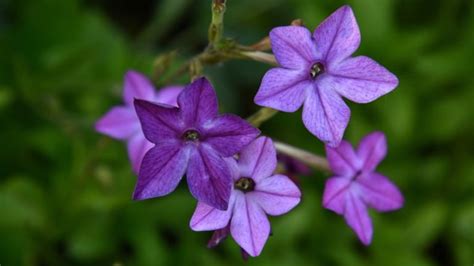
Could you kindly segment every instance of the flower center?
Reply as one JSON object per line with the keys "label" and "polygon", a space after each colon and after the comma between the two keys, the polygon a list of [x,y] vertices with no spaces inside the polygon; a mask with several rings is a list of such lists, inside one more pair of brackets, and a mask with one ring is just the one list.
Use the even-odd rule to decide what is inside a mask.
{"label": "flower center", "polygon": [[200,136],[198,131],[194,130],[186,130],[183,135],[183,139],[187,141],[198,141]]}
{"label": "flower center", "polygon": [[234,186],[235,188],[240,190],[245,193],[245,192],[249,192],[254,190],[255,186],[255,183],[252,178],[244,177],[242,177],[234,183]]}
{"label": "flower center", "polygon": [[315,79],[318,76],[324,72],[324,65],[322,63],[318,62],[314,64],[313,64],[310,70],[310,74],[311,78]]}
{"label": "flower center", "polygon": [[362,172],[362,170],[357,170],[353,177],[352,177],[351,181],[355,181],[356,180],[361,176]]}

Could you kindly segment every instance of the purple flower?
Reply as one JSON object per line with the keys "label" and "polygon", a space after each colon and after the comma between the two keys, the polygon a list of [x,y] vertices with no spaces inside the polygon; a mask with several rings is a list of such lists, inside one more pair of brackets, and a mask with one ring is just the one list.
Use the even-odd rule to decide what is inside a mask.
{"label": "purple flower", "polygon": [[374,171],[375,169],[385,156],[387,151],[386,139],[382,132],[375,132],[368,135],[362,139],[356,152],[349,143],[343,140],[337,148],[326,147],[327,157],[331,169],[335,176],[327,180],[324,192],[323,201],[324,207],[344,216],[347,223],[356,233],[361,241],[366,245],[370,244],[373,232],[371,220],[368,214],[367,206],[382,212],[395,210],[402,207],[404,200],[402,195],[396,186],[386,177]]}
{"label": "purple flower", "polygon": [[343,6],[320,24],[313,34],[305,28],[300,26],[288,26],[274,28],[270,33],[271,45],[276,58],[281,67],[271,69],[265,74],[258,92],[254,100],[259,105],[269,107],[286,112],[295,112],[304,102],[303,113],[303,121],[307,129],[318,138],[333,147],[337,146],[341,140],[350,116],[350,110],[344,102],[342,96],[358,103],[368,103],[393,90],[398,84],[397,77],[371,59],[364,56],[350,57],[358,48],[360,41],[360,32],[352,10],[349,6]]}
{"label": "purple flower", "polygon": [[276,152],[271,139],[266,137],[260,137],[241,151],[238,162],[231,158],[226,160],[233,171],[233,179],[234,183],[229,203],[229,208],[225,211],[218,210],[202,202],[198,202],[195,212],[190,222],[190,227],[195,231],[206,231],[217,230],[208,246],[213,246],[221,241],[229,231],[228,226],[230,226],[230,233],[238,244],[251,256],[259,256],[270,233],[270,225],[266,215],[281,215],[291,210],[300,202],[301,193],[297,187],[288,177],[278,174],[272,175],[277,166]]}
{"label": "purple flower", "polygon": [[145,137],[156,146],[147,152],[143,160],[133,198],[140,200],[167,195],[175,190],[182,177],[186,173],[189,188],[193,196],[200,201],[222,210],[227,209],[232,185],[232,179],[230,170],[223,158],[233,156],[257,137],[260,132],[240,117],[230,114],[218,115],[218,105],[215,91],[207,79],[201,77],[185,88],[178,96],[178,108],[167,105],[155,104],[142,100],[135,100],[135,106]]}
{"label": "purple flower", "polygon": [[166,87],[156,92],[154,87],[150,81],[143,75],[135,71],[128,71],[125,76],[124,83],[123,98],[126,105],[116,106],[114,107],[95,123],[95,129],[99,132],[116,139],[127,141],[127,145],[129,157],[132,164],[133,171],[137,174],[140,167],[141,162],[146,152],[153,147],[153,144],[146,140],[141,130],[140,123],[133,106],[133,99],[137,98],[159,103],[177,106],[177,97],[183,88],[180,86],[174,86]]}

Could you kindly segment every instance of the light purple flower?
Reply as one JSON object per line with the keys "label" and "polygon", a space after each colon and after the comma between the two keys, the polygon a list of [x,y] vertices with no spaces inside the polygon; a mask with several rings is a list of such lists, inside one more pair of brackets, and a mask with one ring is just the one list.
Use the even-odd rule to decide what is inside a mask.
{"label": "light purple flower", "polygon": [[274,28],[270,33],[270,38],[273,52],[280,67],[269,70],[263,78],[258,92],[254,100],[256,104],[287,112],[294,112],[304,104],[303,111],[303,123],[309,131],[321,140],[333,147],[337,146],[341,140],[350,117],[350,110],[344,102],[342,96],[358,103],[368,103],[393,90],[399,84],[396,76],[370,58],[364,56],[350,57],[360,45],[360,32],[352,10],[349,6],[342,6],[318,26],[313,34],[306,28],[299,26],[287,26]]}
{"label": "light purple flower", "polygon": [[240,117],[230,114],[218,115],[218,105],[215,91],[207,79],[201,77],[185,88],[178,96],[178,108],[167,105],[156,104],[141,100],[135,100],[135,106],[145,137],[156,146],[147,152],[143,160],[133,198],[139,200],[167,195],[175,190],[182,177],[186,173],[189,188],[193,196],[200,201],[222,210],[227,209],[232,185],[232,179],[230,170],[223,158],[233,156],[257,137],[260,132]]}
{"label": "light purple flower", "polygon": [[[229,231],[237,243],[251,256],[259,256],[270,233],[270,225],[266,215],[281,215],[291,210],[300,202],[301,193],[297,187],[288,177],[278,174],[272,175],[277,166],[276,152],[271,139],[266,137],[260,137],[243,149],[239,156],[238,164],[232,157],[226,160],[233,171],[234,183],[227,211],[218,210],[202,202],[198,202],[195,212],[190,222],[190,227],[195,231],[206,231],[217,230],[208,246],[213,246],[221,241]],[[230,226],[230,230],[226,227]]]}
{"label": "light purple flower", "polygon": [[146,152],[153,147],[153,144],[146,140],[141,130],[141,126],[133,105],[134,98],[143,99],[148,101],[177,106],[177,97],[183,88],[182,86],[173,86],[165,87],[157,91],[149,80],[143,75],[135,71],[128,71],[125,76],[124,80],[123,99],[126,105],[115,106],[96,122],[95,129],[101,133],[116,139],[127,141],[128,154],[134,172],[138,173],[141,162]]}
{"label": "light purple flower", "polygon": [[323,203],[324,207],[344,216],[347,223],[356,233],[361,241],[366,245],[370,244],[373,232],[371,220],[368,214],[367,206],[382,212],[395,210],[402,207],[404,200],[402,195],[396,186],[386,177],[376,172],[375,169],[385,156],[387,151],[386,139],[382,132],[375,132],[368,135],[362,139],[356,152],[349,143],[343,140],[337,148],[326,147],[327,158],[331,169],[335,176],[329,179],[326,183],[323,198]]}

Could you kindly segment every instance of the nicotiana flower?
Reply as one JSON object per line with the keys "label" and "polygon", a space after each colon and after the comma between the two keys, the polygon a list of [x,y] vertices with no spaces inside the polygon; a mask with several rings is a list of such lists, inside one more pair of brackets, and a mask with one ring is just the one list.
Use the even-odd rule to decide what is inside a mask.
{"label": "nicotiana flower", "polygon": [[361,241],[366,245],[370,244],[372,238],[373,230],[371,220],[368,214],[367,206],[382,212],[395,210],[402,207],[404,200],[402,195],[398,189],[387,177],[375,172],[377,166],[385,156],[387,151],[386,139],[383,133],[379,132],[375,132],[368,135],[362,139],[356,152],[349,143],[343,140],[337,148],[326,147],[327,158],[331,169],[335,176],[329,179],[326,183],[323,198],[323,206],[341,215],[343,215],[347,223],[356,233]]}
{"label": "nicotiana flower", "polygon": [[230,114],[218,115],[218,105],[215,91],[207,79],[199,78],[183,90],[178,97],[178,107],[156,104],[142,100],[135,100],[135,106],[145,137],[156,145],[146,153],[141,166],[138,179],[133,198],[139,200],[166,195],[175,190],[182,177],[186,173],[189,188],[193,196],[200,201],[222,210],[227,209],[232,185],[232,179],[230,170],[223,158],[234,155],[258,136],[260,132],[240,117]]}
{"label": "nicotiana flower", "polygon": [[243,149],[239,156],[238,162],[231,158],[226,160],[233,171],[233,187],[229,203],[229,208],[225,211],[218,210],[202,202],[198,202],[197,207],[190,222],[190,227],[195,231],[206,231],[217,230],[208,246],[213,246],[225,237],[229,232],[240,246],[251,256],[259,256],[270,233],[270,225],[266,215],[281,215],[291,210],[300,202],[301,193],[295,184],[286,176],[277,174],[273,175],[277,162],[275,149],[270,138],[260,137]]}
{"label": "nicotiana flower", "polygon": [[177,96],[184,87],[180,86],[173,86],[165,87],[157,91],[149,80],[143,75],[135,71],[128,71],[125,76],[124,80],[123,99],[125,104],[120,106],[115,106],[96,122],[95,129],[99,132],[116,139],[127,141],[128,155],[135,173],[138,173],[141,162],[146,152],[153,147],[153,144],[146,140],[142,132],[139,120],[134,109],[133,102],[134,98],[142,99],[163,104],[177,105]]}
{"label": "nicotiana flower", "polygon": [[349,6],[342,6],[317,27],[313,34],[306,28],[299,26],[287,26],[274,28],[270,33],[272,49],[280,67],[269,70],[263,78],[258,92],[254,99],[256,104],[287,112],[295,112],[304,102],[303,113],[303,122],[307,129],[318,138],[333,147],[337,146],[342,139],[344,131],[347,126],[350,116],[350,110],[343,100],[341,96],[358,103],[368,103],[393,90],[398,84],[398,79],[386,69],[371,59],[364,56],[350,57],[360,45],[360,32],[352,10]]}

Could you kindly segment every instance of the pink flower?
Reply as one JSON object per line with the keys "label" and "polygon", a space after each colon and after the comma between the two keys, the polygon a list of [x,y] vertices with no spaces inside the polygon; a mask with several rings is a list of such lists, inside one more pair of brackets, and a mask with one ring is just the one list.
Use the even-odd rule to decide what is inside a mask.
{"label": "pink flower", "polygon": [[165,87],[157,91],[149,80],[143,75],[135,71],[128,71],[125,76],[124,80],[123,99],[126,105],[115,106],[96,122],[95,129],[101,133],[120,140],[126,141],[128,150],[129,158],[132,164],[133,171],[137,174],[140,167],[141,162],[146,152],[153,147],[152,143],[147,141],[141,130],[140,122],[135,112],[133,104],[134,98],[147,100],[153,102],[177,106],[177,97],[183,88],[182,86],[173,86]]}
{"label": "pink flower", "polygon": [[327,180],[323,197],[323,203],[324,207],[344,216],[347,223],[356,233],[361,241],[366,245],[370,244],[372,238],[373,230],[371,220],[368,214],[367,207],[370,207],[382,212],[395,210],[402,207],[404,200],[402,195],[396,186],[386,177],[376,172],[375,169],[385,156],[387,152],[387,146],[385,137],[382,132],[375,132],[368,135],[362,139],[356,152],[349,143],[343,140],[337,148],[326,147],[327,157],[331,169],[335,176]]}

